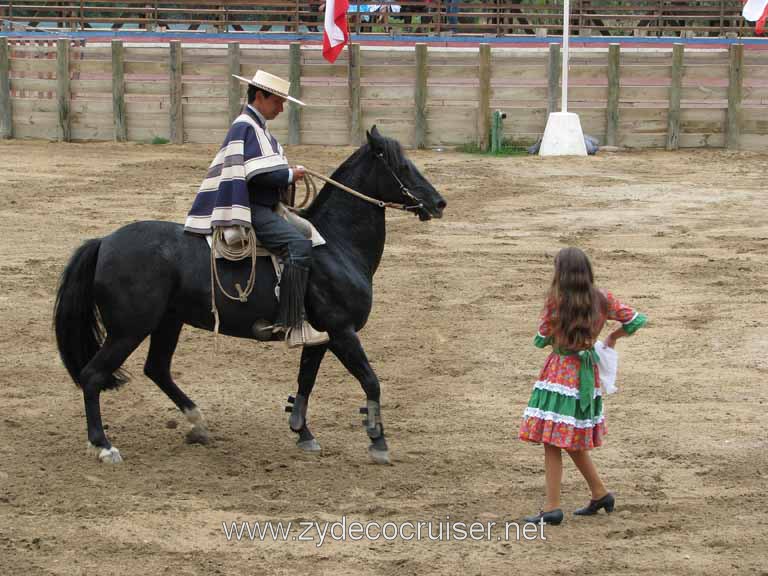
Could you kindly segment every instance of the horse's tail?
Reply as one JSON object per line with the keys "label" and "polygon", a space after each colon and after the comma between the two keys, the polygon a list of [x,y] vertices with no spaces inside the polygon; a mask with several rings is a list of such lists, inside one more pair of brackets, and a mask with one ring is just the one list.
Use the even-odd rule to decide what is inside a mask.
{"label": "horse's tail", "polygon": [[[94,299],[94,291],[93,286],[101,239],[93,239],[87,241],[75,252],[61,275],[54,307],[54,325],[58,349],[62,360],[71,377],[77,385],[81,386],[80,376],[83,369],[101,348],[105,335]],[[124,383],[127,379],[125,374],[118,370],[103,388],[114,388]]]}

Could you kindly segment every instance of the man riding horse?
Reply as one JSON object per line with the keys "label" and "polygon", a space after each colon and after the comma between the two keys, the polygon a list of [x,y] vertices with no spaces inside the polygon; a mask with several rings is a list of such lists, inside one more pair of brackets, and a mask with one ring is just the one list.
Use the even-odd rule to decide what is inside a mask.
{"label": "man riding horse", "polygon": [[[263,340],[254,330],[254,325],[267,325],[275,318],[289,328],[300,324],[305,311],[314,326],[328,333],[328,342],[302,349],[295,397],[289,398],[290,429],[298,435],[297,446],[305,452],[318,452],[321,447],[308,426],[310,399],[323,358],[329,350],[356,379],[365,393],[364,428],[370,442],[367,450],[375,463],[390,463],[382,415],[380,382],[368,359],[359,335],[366,325],[373,306],[373,279],[383,256],[386,240],[386,209],[397,209],[416,215],[423,221],[441,217],[447,203],[406,155],[398,142],[380,134],[374,125],[366,134],[366,141],[332,173],[333,183],[328,182],[302,214],[326,242],[310,256],[308,243],[276,219],[271,207],[279,195],[274,191],[301,177],[302,169],[289,167],[279,144],[268,132],[265,121],[275,117],[288,97],[288,86],[259,73],[248,83],[280,98],[250,90],[250,105],[233,125],[223,146],[213,162],[185,226],[172,222],[134,221],[102,237],[88,240],[75,251],[61,275],[53,311],[57,346],[66,369],[83,394],[89,449],[102,462],[116,464],[123,461],[119,450],[111,444],[102,421],[100,399],[102,392],[120,387],[129,379],[121,368],[128,357],[148,338],[149,348],[143,371],[175,404],[191,425],[187,438],[192,442],[206,442],[209,436],[207,424],[196,403],[182,390],[171,372],[171,363],[184,325],[215,332],[219,327],[211,302],[218,298],[221,317],[220,332],[226,336]],[[221,236],[219,225],[246,226],[281,255],[292,278],[282,286],[279,303],[275,299],[274,275],[255,275],[250,298],[232,300],[212,292],[211,249],[203,236],[215,228],[217,243]],[[220,265],[223,281],[236,286],[247,277],[247,266],[235,261]]]}
{"label": "man riding horse", "polygon": [[[273,325],[261,327],[263,339],[270,339],[271,333],[278,333],[294,344],[312,345],[327,342],[327,335],[315,333],[301,326],[305,321],[304,302],[309,273],[312,262],[312,242],[275,210],[287,187],[306,177],[303,166],[290,166],[281,145],[268,129],[266,123],[280,115],[286,100],[303,107],[303,102],[288,95],[291,83],[259,69],[251,80],[236,75],[232,76],[248,85],[247,105],[231,125],[223,144],[210,166],[198,192],[185,223],[185,231],[196,234],[210,235],[215,227],[251,227],[262,246],[280,258],[284,266],[280,279],[278,315]],[[314,334],[310,340],[290,338],[293,329],[298,334]]]}

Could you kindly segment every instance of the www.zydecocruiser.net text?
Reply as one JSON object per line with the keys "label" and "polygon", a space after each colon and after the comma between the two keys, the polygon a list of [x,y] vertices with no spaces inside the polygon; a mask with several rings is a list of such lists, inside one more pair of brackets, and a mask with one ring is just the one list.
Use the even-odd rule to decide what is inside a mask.
{"label": "www.zydecocruiser.net text", "polygon": [[491,521],[456,521],[447,516],[444,520],[388,522],[350,520],[344,515],[339,521],[240,521],[222,522],[222,530],[227,541],[248,542],[310,542],[319,547],[328,542],[367,541],[429,541],[433,542],[496,541],[500,542],[546,540],[543,523],[521,523],[510,521],[499,522]]}

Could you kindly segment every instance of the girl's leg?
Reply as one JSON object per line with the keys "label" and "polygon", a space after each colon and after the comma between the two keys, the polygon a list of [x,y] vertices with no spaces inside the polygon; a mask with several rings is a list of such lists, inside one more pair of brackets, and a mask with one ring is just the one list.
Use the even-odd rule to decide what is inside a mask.
{"label": "girl's leg", "polygon": [[598,500],[604,497],[608,492],[605,486],[600,478],[597,470],[588,450],[567,452],[585,479],[590,489],[592,500]]}
{"label": "girl's leg", "polygon": [[546,492],[546,505],[544,510],[546,512],[560,508],[560,498],[562,474],[562,457],[560,448],[549,444],[545,444],[545,470]]}

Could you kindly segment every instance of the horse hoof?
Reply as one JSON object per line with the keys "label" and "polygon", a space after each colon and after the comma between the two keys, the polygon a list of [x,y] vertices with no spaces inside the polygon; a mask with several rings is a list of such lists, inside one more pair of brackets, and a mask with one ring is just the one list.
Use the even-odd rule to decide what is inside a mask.
{"label": "horse hoof", "polygon": [[108,449],[95,446],[89,443],[88,448],[89,453],[96,456],[100,462],[107,464],[121,464],[123,460],[118,449],[114,447]]}
{"label": "horse hoof", "polygon": [[197,406],[183,411],[192,428],[186,433],[186,442],[190,444],[199,444],[206,445],[209,441],[209,436],[206,422]]}
{"label": "horse hoof", "polygon": [[388,450],[379,450],[372,446],[369,446],[368,450],[369,454],[373,460],[377,464],[382,464],[389,465],[391,462]]}
{"label": "horse hoof", "polygon": [[208,445],[210,438],[207,429],[201,427],[195,426],[189,430],[186,435],[186,442],[189,444],[193,444]]}
{"label": "horse hoof", "polygon": [[313,439],[302,441],[297,441],[297,445],[302,451],[310,453],[317,453],[321,452],[321,447],[319,443],[316,439],[312,438]]}

